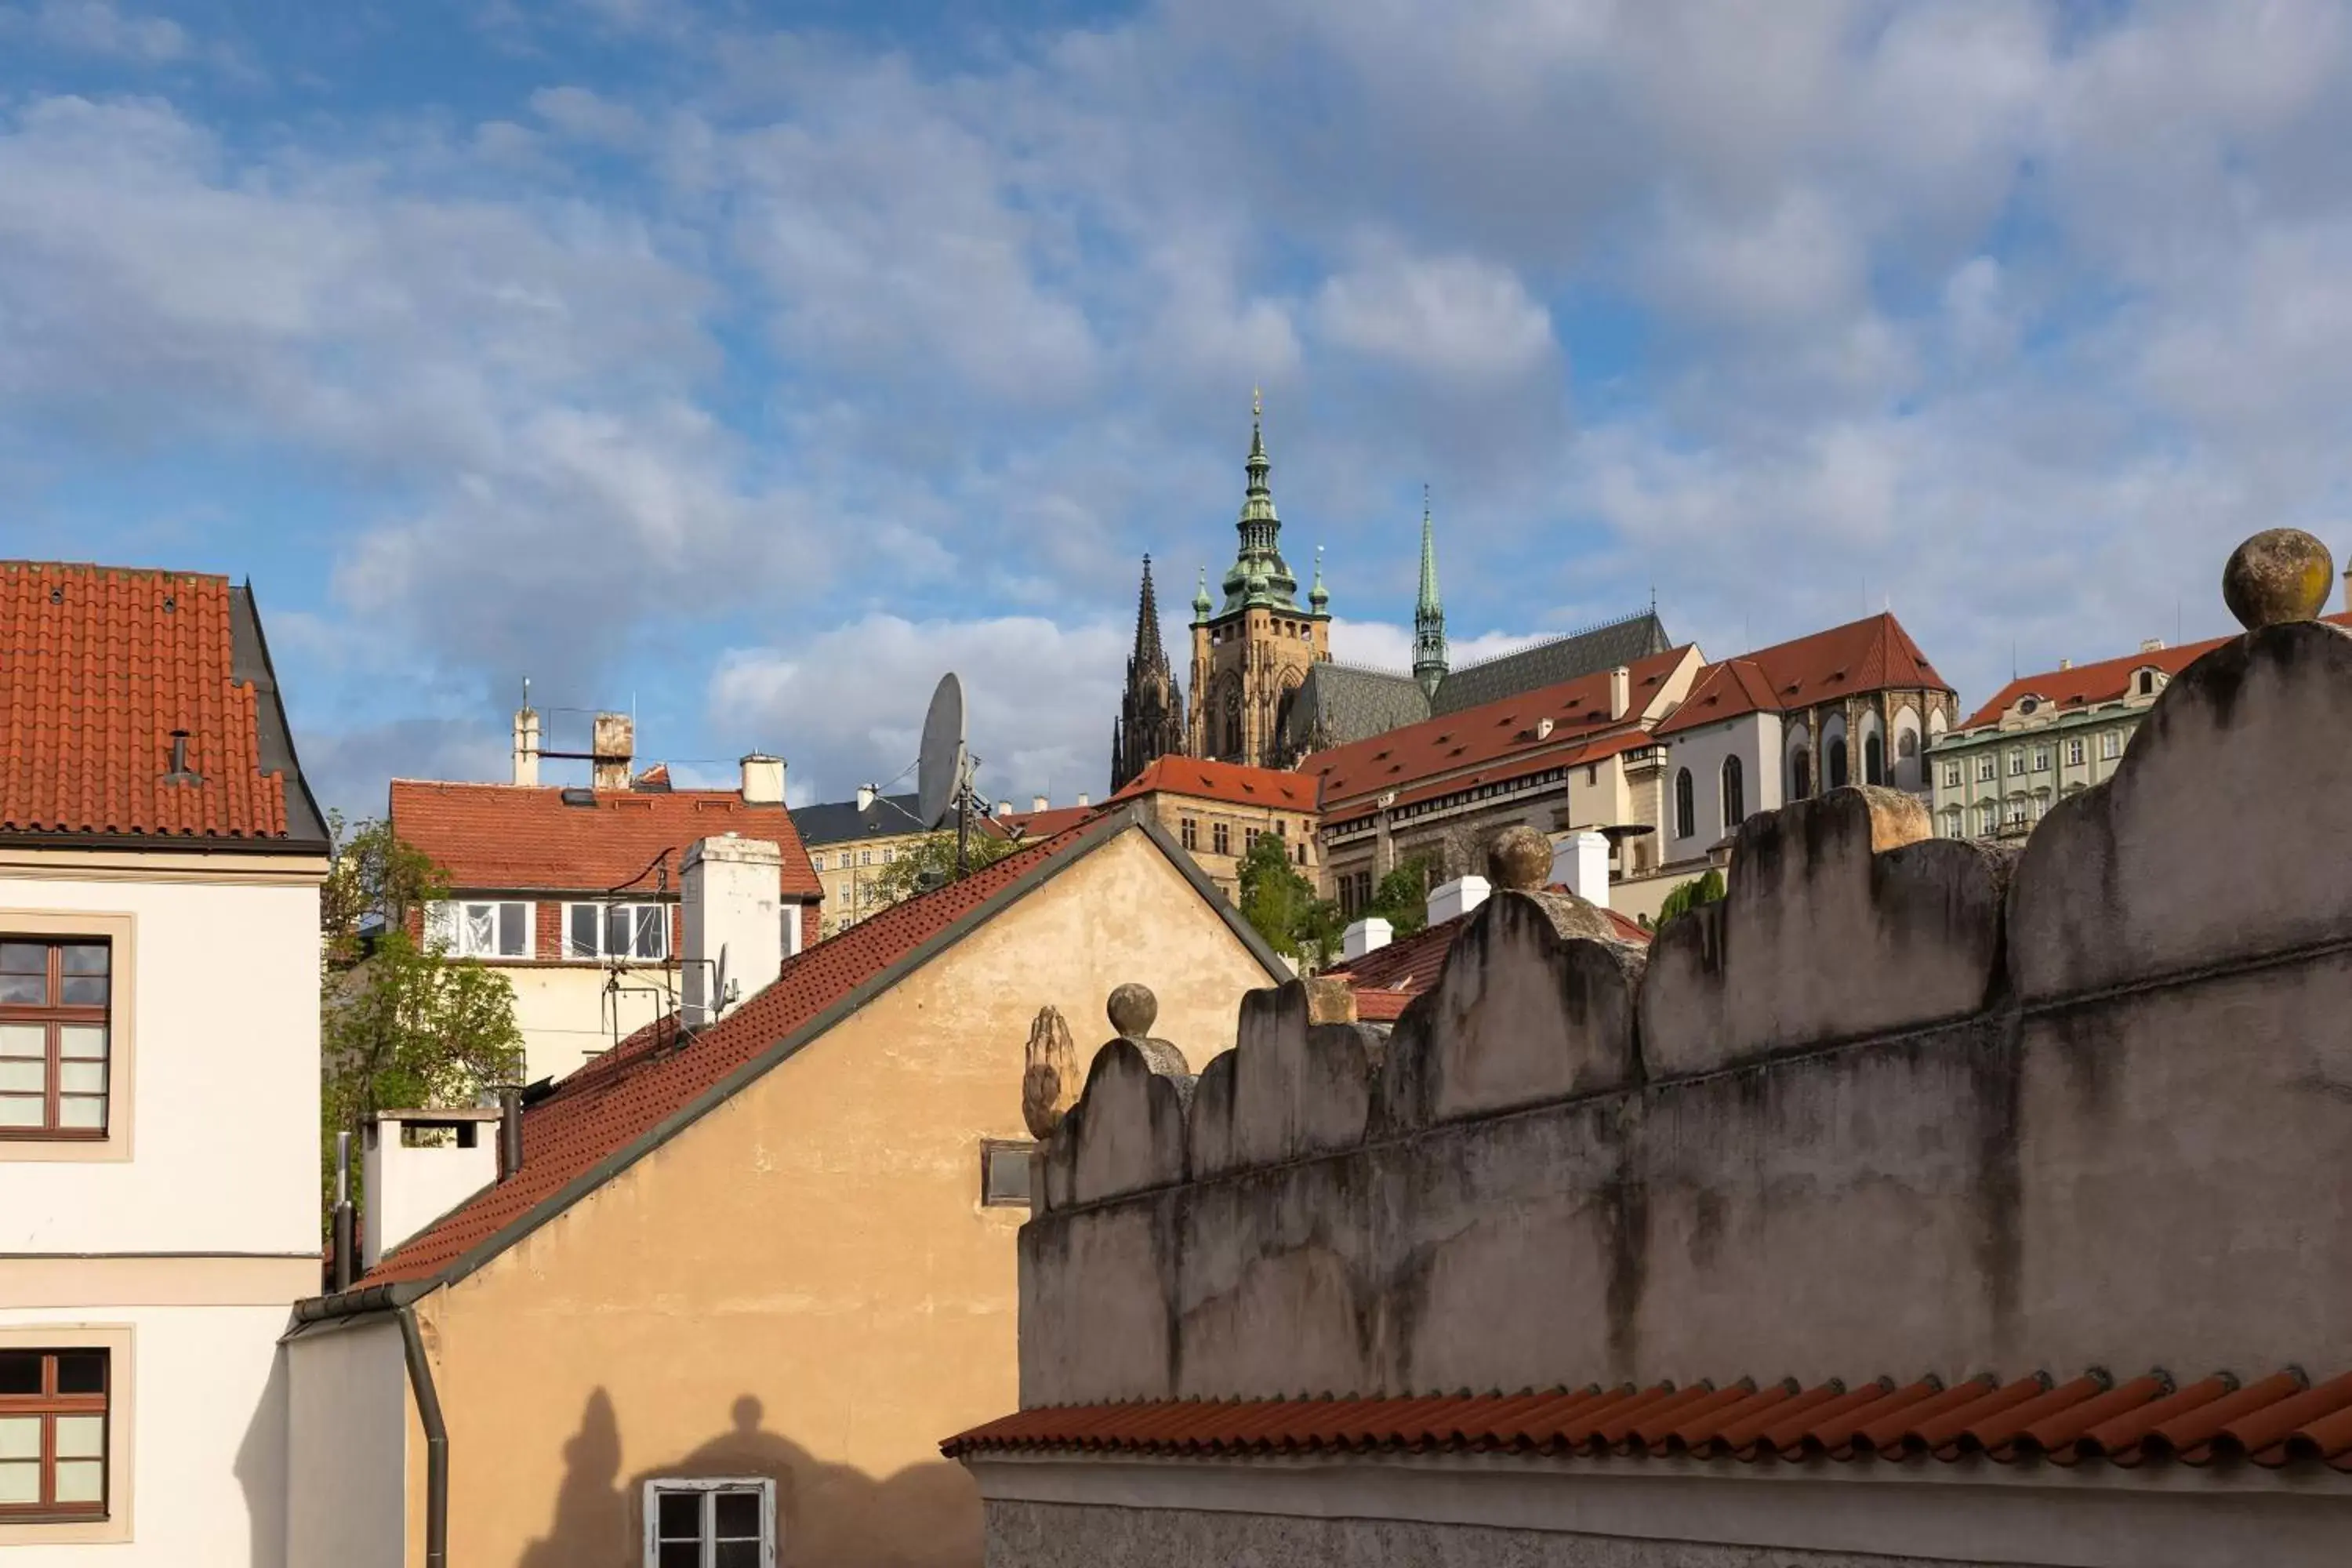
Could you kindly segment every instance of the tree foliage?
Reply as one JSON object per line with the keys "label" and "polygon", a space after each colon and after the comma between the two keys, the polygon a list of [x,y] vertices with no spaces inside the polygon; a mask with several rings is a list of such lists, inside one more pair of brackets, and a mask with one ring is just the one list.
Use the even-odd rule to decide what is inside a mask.
{"label": "tree foliage", "polygon": [[[894,858],[876,874],[869,884],[879,905],[887,906],[956,879],[956,833],[950,828],[930,833],[911,843],[898,847]],[[982,868],[1009,855],[1019,845],[977,826],[966,837],[965,875]]]}
{"label": "tree foliage", "polygon": [[1286,839],[1274,833],[1261,833],[1252,841],[1239,865],[1238,903],[1244,919],[1277,952],[1317,969],[1329,963],[1337,946],[1341,927],[1336,904],[1317,897],[1313,885],[1292,867]]}
{"label": "tree foliage", "polygon": [[1416,858],[1396,866],[1377,882],[1369,903],[1360,913],[1360,917],[1377,917],[1389,921],[1393,936],[1402,937],[1419,932],[1427,923],[1427,896],[1430,886],[1431,867],[1427,859]]}
{"label": "tree foliage", "polygon": [[1712,867],[1700,877],[1680,884],[1669,891],[1663,903],[1655,924],[1661,928],[1669,921],[1695,908],[1722,900],[1726,892],[1726,884],[1719,871]]}
{"label": "tree foliage", "polygon": [[371,819],[348,827],[340,814],[330,814],[333,849],[330,876],[321,890],[321,1188],[331,1197],[335,1133],[359,1134],[371,1115],[386,1109],[464,1107],[492,1087],[515,1081],[524,1068],[524,1054],[508,978],[475,961],[450,958],[439,942],[411,935],[411,917],[448,891],[447,878],[425,855],[396,838],[388,823]]}

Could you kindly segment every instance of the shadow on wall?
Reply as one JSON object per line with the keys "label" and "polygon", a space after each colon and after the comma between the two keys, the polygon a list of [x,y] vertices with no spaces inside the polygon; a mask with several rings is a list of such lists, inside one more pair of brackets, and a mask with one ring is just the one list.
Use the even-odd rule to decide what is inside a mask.
{"label": "shadow on wall", "polygon": [[233,1462],[233,1470],[246,1499],[250,1528],[250,1560],[255,1568],[274,1568],[287,1560],[285,1541],[289,1479],[289,1352],[282,1344],[274,1351],[271,1367],[259,1401]]}
{"label": "shadow on wall", "polygon": [[761,1428],[763,1406],[748,1394],[732,1404],[732,1427],[682,1458],[620,1480],[622,1438],[611,1397],[600,1387],[586,1401],[579,1428],[564,1446],[566,1469],[551,1529],[524,1551],[517,1568],[639,1568],[643,1561],[643,1492],[648,1479],[764,1476],[776,1480],[779,1568],[977,1568],[982,1561],[982,1510],[975,1485],[961,1467],[943,1460],[908,1468],[879,1481],[853,1467],[824,1463],[790,1439]]}

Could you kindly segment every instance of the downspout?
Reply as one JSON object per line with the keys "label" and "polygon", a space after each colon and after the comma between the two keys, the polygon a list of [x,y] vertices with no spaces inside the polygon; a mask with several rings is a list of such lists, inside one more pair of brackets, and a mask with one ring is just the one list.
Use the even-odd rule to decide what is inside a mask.
{"label": "downspout", "polygon": [[427,1457],[425,1563],[427,1568],[446,1568],[448,1467],[446,1429],[413,1305],[403,1303],[395,1308],[403,1337],[408,1374],[425,1436]]}

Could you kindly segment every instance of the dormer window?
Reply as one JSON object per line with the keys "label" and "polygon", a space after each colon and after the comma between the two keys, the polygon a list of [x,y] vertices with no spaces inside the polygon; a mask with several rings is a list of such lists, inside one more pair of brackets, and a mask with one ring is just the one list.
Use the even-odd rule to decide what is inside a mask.
{"label": "dormer window", "polygon": [[532,952],[532,904],[520,900],[496,901],[458,900],[436,902],[428,910],[426,927],[428,938],[443,944],[451,956],[464,958],[529,958]]}
{"label": "dormer window", "polygon": [[2158,672],[2151,668],[2143,668],[2137,673],[2136,681],[2136,691],[2138,696],[2152,696],[2157,692]]}

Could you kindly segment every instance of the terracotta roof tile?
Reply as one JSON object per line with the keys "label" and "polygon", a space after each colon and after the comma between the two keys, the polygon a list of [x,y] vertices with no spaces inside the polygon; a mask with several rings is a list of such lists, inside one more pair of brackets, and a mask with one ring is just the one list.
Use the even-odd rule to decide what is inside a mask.
{"label": "terracotta roof tile", "polygon": [[1066,830],[1085,821],[1104,808],[1093,805],[1075,805],[989,818],[992,826],[1000,830],[1008,829],[1016,830],[1019,837],[1033,840],[1041,839]]}
{"label": "terracotta roof tile", "polygon": [[[456,891],[606,891],[637,879],[650,891],[653,863],[667,851],[668,886],[676,890],[686,847],[698,839],[730,832],[778,843],[782,852],[781,880],[782,896],[805,901],[822,898],[822,887],[785,807],[746,805],[738,792],[721,790],[568,791],[559,787],[394,779],[390,787],[390,817],[396,833],[446,870]],[[588,804],[567,804],[567,793]]]}
{"label": "terracotta roof tile", "polygon": [[[1963,731],[1997,724],[2004,714],[2022,698],[2031,695],[2054,709],[2079,708],[2122,700],[2127,695],[2132,676],[2142,668],[2154,668],[2168,677],[2178,675],[2198,658],[2232,639],[2225,637],[2130,654],[2101,661],[2016,678],[1953,730]],[[2352,611],[2322,616],[2329,624],[2352,628]]]}
{"label": "terracotta roof tile", "polygon": [[1890,688],[1950,689],[1892,614],[1883,614],[1721,661],[1702,671],[1680,708],[1656,727],[1655,735],[1662,737],[1751,712],[1785,710],[1866,691]]}
{"label": "terracotta roof tile", "polygon": [[[2173,1456],[2191,1464],[2242,1456],[2268,1467],[2322,1462],[2352,1473],[2352,1373],[2312,1388],[2290,1371],[2238,1390],[2221,1375],[2162,1399],[2147,1397],[2168,1383],[2153,1373],[2111,1388],[2103,1373],[2085,1373],[2061,1383],[2040,1372],[2002,1384],[1988,1373],[1947,1388],[1932,1377],[1896,1389],[1883,1378],[1849,1388],[1836,1381],[1804,1389],[1790,1379],[1759,1388],[1748,1382],[1444,1395],[1128,1403],[1025,1410],[946,1439],[940,1449],[950,1458],[1003,1451],[1081,1448],[1101,1452],[1234,1456],[1395,1450],[1506,1451],[1557,1456],[1688,1456],[1761,1463],[1825,1458],[1849,1463],[1989,1454],[2000,1463],[2043,1456],[2063,1465],[2098,1457],[2125,1467]],[[2168,1405],[2171,1414],[2160,1431],[2138,1419]]]}
{"label": "terracotta roof tile", "polygon": [[1114,801],[1129,800],[1155,791],[1221,801],[1230,804],[1309,813],[1316,811],[1318,775],[1163,754],[1110,797]]}
{"label": "terracotta roof tile", "polygon": [[388,1254],[358,1283],[362,1287],[433,1278],[527,1217],[711,1091],[896,966],[1055,857],[1075,855],[1111,836],[1123,823],[1101,817],[1094,824],[1021,849],[963,879],[896,905],[787,960],[778,978],[717,1024],[683,1039],[669,1020],[647,1027],[571,1076],[523,1112],[523,1163],[513,1175],[482,1191]]}
{"label": "terracotta roof tile", "polygon": [[[222,576],[30,562],[0,562],[0,734],[9,763],[0,773],[0,832],[322,842],[323,831],[296,773],[250,597]],[[186,731],[186,779],[173,779],[173,731]],[[266,726],[284,751],[264,743]]]}

